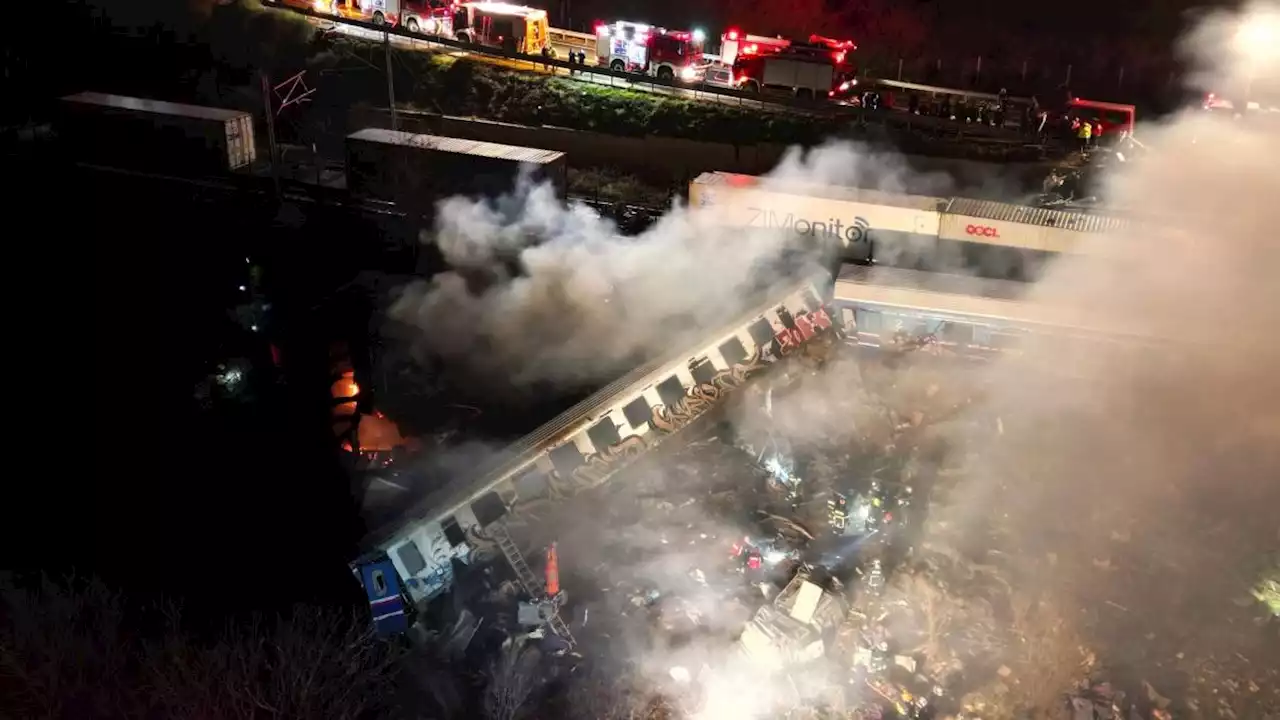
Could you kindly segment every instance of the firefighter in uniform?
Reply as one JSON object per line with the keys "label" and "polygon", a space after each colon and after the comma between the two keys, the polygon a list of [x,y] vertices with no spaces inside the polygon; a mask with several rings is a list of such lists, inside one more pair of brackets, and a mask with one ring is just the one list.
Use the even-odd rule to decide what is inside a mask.
{"label": "firefighter in uniform", "polygon": [[1077,132],[1077,136],[1080,142],[1080,148],[1082,153],[1088,151],[1092,135],[1092,127],[1090,122],[1086,121],[1082,121]]}

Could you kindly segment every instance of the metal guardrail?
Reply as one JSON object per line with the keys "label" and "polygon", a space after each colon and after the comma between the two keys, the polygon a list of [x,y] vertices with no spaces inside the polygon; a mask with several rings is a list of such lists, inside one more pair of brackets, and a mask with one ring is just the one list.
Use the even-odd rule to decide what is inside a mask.
{"label": "metal guardrail", "polygon": [[362,29],[382,36],[385,43],[396,37],[426,49],[463,52],[495,59],[504,59],[515,65],[515,69],[548,72],[553,68],[564,71],[554,73],[563,77],[576,77],[596,84],[674,97],[774,112],[832,117],[855,116],[861,112],[858,108],[829,103],[824,100],[805,101],[774,97],[764,98],[754,93],[706,85],[689,86],[676,83],[664,83],[651,76],[612,70],[605,67],[570,63],[566,60],[510,52],[488,46],[461,42],[451,38],[410,33],[406,29],[319,13],[309,9],[271,4],[272,8],[344,26]]}

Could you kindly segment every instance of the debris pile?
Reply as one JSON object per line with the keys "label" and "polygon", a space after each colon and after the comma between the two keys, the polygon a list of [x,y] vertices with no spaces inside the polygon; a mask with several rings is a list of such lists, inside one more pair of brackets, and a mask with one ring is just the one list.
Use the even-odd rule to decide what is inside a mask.
{"label": "debris pile", "polygon": [[[820,367],[803,367],[745,394],[730,428],[641,460],[600,489],[560,503],[525,509],[528,519],[511,525],[526,548],[560,547],[565,616],[583,655],[562,661],[574,701],[580,707],[607,705],[672,717],[707,715],[707,688],[730,677],[731,695],[760,687],[780,688],[767,702],[789,717],[1119,720],[1166,718],[1262,718],[1279,709],[1273,655],[1198,649],[1194,633],[1161,632],[1129,608],[1162,586],[1121,581],[1155,576],[1148,558],[1132,551],[1134,527],[1102,498],[1082,498],[1055,517],[1027,518],[1012,484],[1037,475],[1030,469],[1011,474],[998,452],[1025,424],[1015,410],[984,403],[991,374],[927,345],[905,346],[898,352],[873,354],[850,347]],[[1085,550],[1076,552],[1077,524],[1102,518],[1110,530]],[[1272,572],[1252,590],[1274,612],[1279,576]],[[582,676],[613,699],[588,701],[571,678]],[[771,712],[762,704],[727,711],[734,717]],[[820,414],[812,412],[815,391],[824,397]],[[514,627],[521,623],[497,621],[481,627]],[[1035,535],[1018,523],[1038,522]]]}

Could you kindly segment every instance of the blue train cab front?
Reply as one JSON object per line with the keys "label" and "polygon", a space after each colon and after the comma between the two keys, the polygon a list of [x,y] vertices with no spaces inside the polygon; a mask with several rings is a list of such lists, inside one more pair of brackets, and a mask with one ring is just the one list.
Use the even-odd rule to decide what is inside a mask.
{"label": "blue train cab front", "polygon": [[406,633],[411,623],[412,606],[407,600],[398,575],[390,559],[384,554],[378,554],[357,560],[351,567],[367,596],[376,633],[381,637],[390,637]]}

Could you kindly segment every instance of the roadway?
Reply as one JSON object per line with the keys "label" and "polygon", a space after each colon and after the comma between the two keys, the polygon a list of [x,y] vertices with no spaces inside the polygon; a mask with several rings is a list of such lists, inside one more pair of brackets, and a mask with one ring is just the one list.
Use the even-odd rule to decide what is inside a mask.
{"label": "roadway", "polygon": [[[904,108],[890,107],[864,116],[860,108],[844,102],[823,102],[810,106],[772,102],[741,94],[729,94],[691,87],[671,86],[643,76],[631,75],[621,77],[595,66],[593,36],[551,27],[549,33],[560,64],[545,63],[539,58],[512,57],[501,54],[458,48],[456,43],[446,44],[426,38],[413,38],[398,34],[389,35],[390,41],[398,48],[442,53],[455,57],[466,57],[510,70],[556,76],[576,81],[693,101],[767,112],[828,118],[845,115],[852,119],[864,119],[945,133],[959,133],[966,138],[1026,145],[1026,138],[1008,128],[995,128],[940,118],[908,114]],[[372,42],[382,42],[385,35],[381,30],[363,23],[300,12],[316,25],[350,37]],[[895,89],[951,93],[958,91],[891,81],[871,81]],[[596,71],[577,72],[562,65],[571,50],[586,53],[585,67]],[[986,97],[981,93],[960,92],[965,96]]]}
{"label": "roadway", "polygon": [[[604,73],[571,73],[569,69],[552,65],[544,65],[537,57],[526,60],[472,52],[433,42],[427,39],[413,39],[391,34],[390,40],[395,47],[425,52],[437,52],[460,58],[467,57],[481,62],[522,72],[531,72],[568,78],[578,81],[695,101],[781,113],[830,116],[832,109],[831,105],[809,109],[689,88],[665,85],[655,81],[631,80]],[[594,49],[580,45],[582,35],[556,29],[552,31],[553,45],[560,59],[566,58],[570,50],[587,52],[586,65],[593,68],[596,59]],[[383,42],[384,33],[378,31],[333,20],[309,18],[313,24],[351,37],[373,42]]]}

